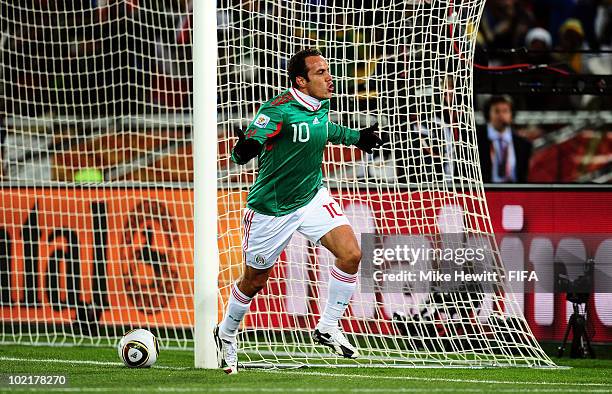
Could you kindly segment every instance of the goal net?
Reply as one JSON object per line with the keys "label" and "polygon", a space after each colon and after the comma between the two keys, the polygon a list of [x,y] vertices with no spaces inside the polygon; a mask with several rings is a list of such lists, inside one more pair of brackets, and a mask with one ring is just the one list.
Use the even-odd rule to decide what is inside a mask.
{"label": "goal net", "polygon": [[[90,2],[1,1],[0,127],[2,132],[2,199],[0,231],[0,342],[113,345],[128,328],[146,327],[157,335],[163,348],[193,348],[193,131],[193,104],[192,14],[190,1],[99,0]],[[462,242],[492,233],[477,158],[472,102],[471,66],[475,37],[484,0],[258,1],[219,0],[217,9],[218,55],[217,73],[219,321],[231,286],[241,273],[241,216],[249,186],[256,175],[256,161],[239,168],[228,159],[238,129],[253,119],[259,105],[287,88],[286,63],[293,53],[307,47],[319,47],[329,62],[336,86],[330,119],[355,129],[380,122],[385,146],[371,156],[352,148],[328,146],[323,165],[325,181],[358,234],[370,234],[384,245],[390,235],[416,235],[428,242],[441,233],[460,234]],[[397,290],[366,286],[364,275],[341,325],[352,343],[357,343],[363,359],[350,361],[333,357],[309,337],[326,301],[328,271],[334,257],[296,234],[278,262],[267,288],[256,297],[240,331],[241,364],[248,365],[554,365],[539,346],[522,316],[520,299],[501,286],[493,291],[442,291],[434,287]],[[493,242],[492,265],[501,270],[501,260]]]}
{"label": "goal net", "polygon": [[[221,1],[218,16],[219,61],[218,72],[220,153],[219,162],[220,208],[220,268],[219,285],[222,301],[227,300],[231,284],[238,279],[242,269],[240,211],[245,205],[246,191],[256,175],[257,162],[237,167],[228,156],[235,139],[234,130],[247,127],[262,102],[271,98],[290,86],[285,70],[289,58],[301,48],[319,47],[329,63],[336,87],[329,119],[357,130],[377,122],[383,126],[384,147],[371,156],[356,149],[328,145],[323,166],[325,181],[358,234],[382,247],[393,247],[398,235],[413,235],[410,240],[433,246],[437,241],[456,246],[476,240],[488,240],[492,232],[479,169],[472,100],[472,61],[478,25],[484,1],[422,0],[322,1]],[[278,262],[266,289],[254,299],[239,337],[243,365],[533,365],[551,365],[522,316],[520,299],[502,286],[486,289],[437,289],[434,281],[410,287],[371,282],[371,264],[364,252],[358,289],[341,324],[350,341],[357,345],[364,358],[354,362],[330,356],[328,348],[314,344],[311,335],[325,304],[329,271],[335,260],[329,252],[296,233]],[[490,268],[504,269],[493,240]],[[385,264],[386,273],[398,272],[400,264]],[[427,261],[430,267],[441,262]]]}
{"label": "goal net", "polygon": [[113,346],[129,328],[150,328],[166,346],[191,347],[193,312],[193,185],[191,99],[192,72],[191,45],[191,10],[188,2],[122,0],[66,1],[24,1],[0,0],[0,128],[2,132],[2,187],[0,191],[0,341],[6,343],[96,344]]}

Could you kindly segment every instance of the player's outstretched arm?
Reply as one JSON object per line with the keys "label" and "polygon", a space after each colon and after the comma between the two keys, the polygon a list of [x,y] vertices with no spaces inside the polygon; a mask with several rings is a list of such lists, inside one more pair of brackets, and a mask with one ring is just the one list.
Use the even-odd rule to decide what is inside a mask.
{"label": "player's outstretched arm", "polygon": [[259,155],[261,151],[263,146],[258,140],[252,139],[246,139],[244,134],[241,130],[237,130],[238,140],[232,151],[231,158],[234,162],[240,165],[246,164],[248,162],[253,158]]}
{"label": "player's outstretched arm", "polygon": [[375,122],[375,124],[366,128],[360,130],[360,134],[359,139],[355,144],[358,148],[365,152],[370,154],[373,153],[373,149],[380,147],[383,143],[376,133],[379,129],[379,124]]}
{"label": "player's outstretched arm", "polygon": [[379,128],[378,123],[361,130],[356,130],[329,122],[328,125],[328,141],[337,144],[342,144],[347,146],[354,145],[360,149],[371,154],[373,149],[381,146],[383,142],[375,133]]}

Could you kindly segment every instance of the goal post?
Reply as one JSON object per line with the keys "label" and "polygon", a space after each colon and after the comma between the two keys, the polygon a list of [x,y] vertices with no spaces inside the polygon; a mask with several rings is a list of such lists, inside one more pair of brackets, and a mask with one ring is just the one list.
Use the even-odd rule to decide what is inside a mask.
{"label": "goal post", "polygon": [[218,214],[217,209],[217,106],[216,99],[217,85],[216,4],[212,1],[195,1],[193,7],[193,38],[194,101],[193,110],[194,206],[194,350],[196,368],[218,368],[213,331],[218,319],[218,287],[219,261],[217,229]]}

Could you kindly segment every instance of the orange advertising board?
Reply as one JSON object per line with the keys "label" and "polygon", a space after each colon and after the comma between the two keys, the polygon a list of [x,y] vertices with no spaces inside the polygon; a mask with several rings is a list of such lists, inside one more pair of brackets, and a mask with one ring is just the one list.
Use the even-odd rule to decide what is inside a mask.
{"label": "orange advertising board", "polygon": [[0,301],[1,319],[17,323],[31,323],[42,322],[60,324],[80,322],[108,325],[188,326],[192,323],[193,245],[193,192],[186,190],[160,189],[137,190],[117,189],[58,189],[3,189],[0,193],[2,204],[0,211],[0,244],[5,253],[0,259]]}
{"label": "orange advertising board", "polygon": [[[0,321],[5,324],[32,324],[165,327],[188,331],[193,323],[193,191],[178,189],[149,189],[135,190],[115,188],[84,189],[50,188],[41,189],[5,188],[0,190]],[[306,319],[315,319],[324,300],[319,298],[316,281],[326,282],[327,269],[321,263],[328,262],[319,249],[296,245],[297,251],[290,256],[295,263],[290,270],[287,253],[283,254],[276,265],[269,288],[256,298],[245,321],[246,327],[289,327],[306,324]],[[488,192],[488,202],[494,233],[504,234],[503,215],[505,205],[519,205],[523,208],[525,232],[599,232],[609,234],[610,221],[602,215],[612,198],[610,193],[578,192],[506,191]],[[238,278],[242,265],[241,236],[241,213],[245,203],[246,191],[233,190],[218,193],[218,239],[220,266],[219,280],[220,298],[219,319],[223,311],[221,300],[227,300],[230,284]],[[397,222],[405,229],[411,228],[415,219],[396,207],[424,200],[422,196],[402,192],[395,195],[368,195],[368,203],[358,193],[342,200],[344,214],[372,217],[371,223],[351,216],[354,229],[360,233],[379,233]],[[552,301],[543,301],[529,295],[524,298],[525,316],[538,338],[561,339],[567,320],[565,295],[556,294]],[[391,317],[397,300],[385,294],[357,294],[368,308],[348,309],[351,316],[368,321],[374,316]],[[595,341],[609,342],[612,337],[612,314],[605,294],[593,294],[589,309],[596,328]],[[539,321],[535,310],[543,310],[556,318],[550,322]],[[430,218],[447,211],[438,207],[429,207],[427,202],[422,206],[432,212]],[[306,277],[311,279],[301,293],[288,283],[302,283]],[[467,197],[463,210],[475,209]],[[524,245],[526,251],[534,245]]]}

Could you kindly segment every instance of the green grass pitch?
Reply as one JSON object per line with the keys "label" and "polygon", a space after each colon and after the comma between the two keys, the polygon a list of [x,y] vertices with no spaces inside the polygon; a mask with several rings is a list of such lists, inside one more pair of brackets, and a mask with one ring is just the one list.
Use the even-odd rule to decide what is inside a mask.
{"label": "green grass pitch", "polygon": [[584,360],[554,359],[558,365],[572,367],[568,369],[491,368],[480,369],[397,368],[310,368],[283,370],[241,370],[238,375],[227,376],[220,370],[196,370],[193,366],[193,356],[191,352],[162,350],[156,366],[149,369],[127,369],[120,363],[115,350],[111,348],[0,345],[0,375],[14,374],[67,375],[68,386],[54,389],[50,387],[41,388],[0,386],[0,392],[12,391],[59,392],[158,392],[281,393],[369,393],[472,392],[489,393],[494,392],[573,393],[595,393],[612,392],[612,359]]}

